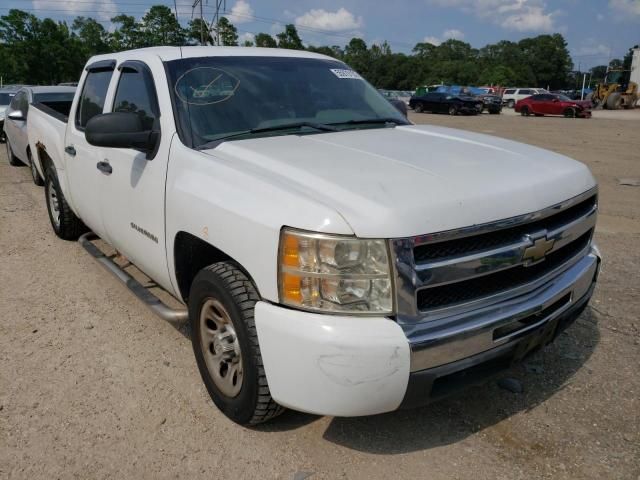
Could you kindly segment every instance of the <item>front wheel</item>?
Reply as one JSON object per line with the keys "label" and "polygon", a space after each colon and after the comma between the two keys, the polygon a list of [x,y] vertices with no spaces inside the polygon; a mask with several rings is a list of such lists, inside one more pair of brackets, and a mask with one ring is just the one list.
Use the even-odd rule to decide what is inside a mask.
{"label": "front wheel", "polygon": [[515,106],[515,101],[513,99],[509,99],[511,100],[508,100],[507,105],[508,108],[514,108]]}
{"label": "front wheel", "polygon": [[567,118],[575,118],[576,116],[576,111],[574,108],[570,107],[566,109],[565,108],[564,115]]}
{"label": "front wheel", "polygon": [[419,102],[415,104],[414,108],[414,112],[417,113],[422,113],[424,110],[424,105],[421,103]]}
{"label": "front wheel", "polygon": [[524,116],[528,116],[530,115],[528,107],[525,106],[521,108],[521,115]]}
{"label": "front wheel", "polygon": [[254,318],[255,305],[259,299],[257,291],[250,279],[233,262],[219,262],[201,270],[193,281],[189,297],[189,316],[192,333],[192,343],[199,371],[210,396],[217,407],[231,420],[242,425],[248,425],[262,423],[280,414],[285,410],[272,399],[263,365]]}
{"label": "front wheel", "polygon": [[457,115],[458,111],[456,106],[452,105],[451,105],[448,110],[449,115]]}

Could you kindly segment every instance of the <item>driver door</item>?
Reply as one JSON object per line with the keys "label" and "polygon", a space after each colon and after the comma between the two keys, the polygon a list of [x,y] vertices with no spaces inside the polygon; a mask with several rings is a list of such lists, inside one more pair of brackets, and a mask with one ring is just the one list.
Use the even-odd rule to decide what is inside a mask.
{"label": "driver door", "polygon": [[[100,173],[102,190],[101,214],[108,242],[127,257],[130,261],[165,288],[171,288],[168,277],[165,237],[165,183],[171,137],[170,128],[161,128],[159,105],[154,78],[165,78],[160,60],[154,73],[147,64],[140,61],[125,61],[118,66],[115,80],[116,86],[112,99],[107,100],[109,112],[130,112],[140,116],[145,130],[154,130],[162,133],[155,152],[148,153],[131,148],[104,148],[102,160],[109,166]],[[173,120],[170,112],[166,120]],[[168,97],[164,104],[169,105]]]}

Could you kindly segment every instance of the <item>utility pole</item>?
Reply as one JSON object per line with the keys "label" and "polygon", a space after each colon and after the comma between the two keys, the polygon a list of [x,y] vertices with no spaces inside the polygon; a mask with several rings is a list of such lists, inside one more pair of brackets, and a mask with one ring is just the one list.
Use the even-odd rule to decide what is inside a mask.
{"label": "utility pole", "polygon": [[216,5],[215,10],[212,21],[210,25],[210,30],[215,32],[213,40],[213,44],[218,46],[221,45],[220,32],[219,34],[218,23],[220,15],[220,11],[222,10],[222,14],[226,12],[226,0],[215,0]]}
{"label": "utility pole", "polygon": [[202,45],[206,45],[205,40],[204,30],[203,9],[203,0],[195,0],[192,6],[192,18],[193,16],[193,12],[198,5],[200,6],[200,44]]}

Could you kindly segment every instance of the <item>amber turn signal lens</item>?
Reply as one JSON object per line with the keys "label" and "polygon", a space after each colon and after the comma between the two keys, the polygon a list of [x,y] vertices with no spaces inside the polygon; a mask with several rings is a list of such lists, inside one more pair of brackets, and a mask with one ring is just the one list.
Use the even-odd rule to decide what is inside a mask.
{"label": "amber turn signal lens", "polygon": [[284,242],[282,256],[282,261],[283,265],[293,267],[299,267],[299,249],[298,238],[290,234],[284,234]]}
{"label": "amber turn signal lens", "polygon": [[282,292],[284,299],[297,304],[302,301],[301,285],[301,277],[290,273],[283,273],[282,275],[283,285]]}

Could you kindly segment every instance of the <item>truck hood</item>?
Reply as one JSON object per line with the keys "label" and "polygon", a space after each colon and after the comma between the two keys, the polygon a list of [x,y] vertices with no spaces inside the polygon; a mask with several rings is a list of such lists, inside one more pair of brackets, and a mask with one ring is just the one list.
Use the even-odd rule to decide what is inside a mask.
{"label": "truck hood", "polygon": [[[593,187],[596,182],[586,166],[565,156],[531,146],[495,137],[441,127],[412,125],[392,128],[367,129],[307,135],[292,135],[225,142],[205,153],[215,156],[236,168],[260,177],[275,188],[285,189],[310,198],[336,210],[352,228],[356,236],[367,238],[388,238],[412,236],[449,230],[503,219],[539,210],[571,198]],[[286,219],[288,226],[296,227],[294,219]],[[268,198],[263,206],[268,209]]]}

